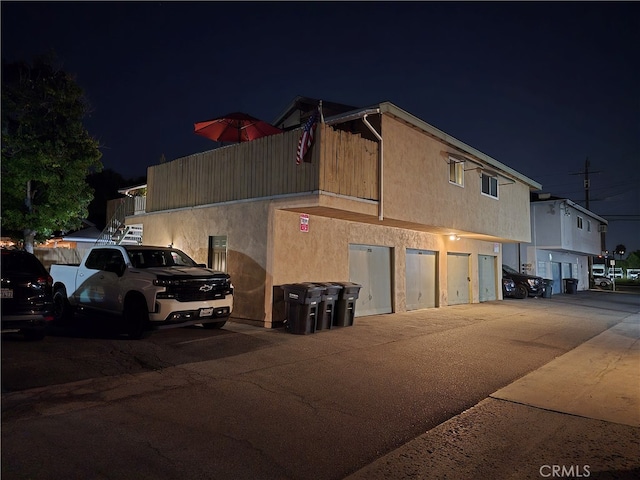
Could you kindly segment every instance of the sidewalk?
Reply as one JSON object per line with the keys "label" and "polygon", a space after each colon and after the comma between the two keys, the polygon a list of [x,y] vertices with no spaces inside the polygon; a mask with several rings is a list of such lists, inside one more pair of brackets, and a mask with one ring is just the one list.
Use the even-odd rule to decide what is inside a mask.
{"label": "sidewalk", "polygon": [[568,478],[625,479],[640,478],[640,314],[635,314],[597,336],[493,394],[479,404],[433,429],[350,476],[347,480],[406,479],[513,479],[563,477]]}

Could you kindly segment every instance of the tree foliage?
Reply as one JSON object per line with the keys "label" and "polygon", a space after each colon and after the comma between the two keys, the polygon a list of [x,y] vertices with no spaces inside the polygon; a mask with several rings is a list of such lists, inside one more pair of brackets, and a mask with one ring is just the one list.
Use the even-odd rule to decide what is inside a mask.
{"label": "tree foliage", "polygon": [[55,231],[76,229],[87,215],[87,208],[94,194],[86,181],[87,174],[103,169],[98,142],[89,135],[81,122],[89,110],[83,92],[70,74],[54,66],[55,56],[49,55],[35,58],[31,65],[23,61],[2,65],[2,223],[3,235],[25,243],[25,248],[32,251],[34,240],[46,239]]}
{"label": "tree foliage", "polygon": [[621,244],[619,244],[615,247],[614,254],[620,255],[621,258],[622,256],[626,252],[626,248],[625,245]]}

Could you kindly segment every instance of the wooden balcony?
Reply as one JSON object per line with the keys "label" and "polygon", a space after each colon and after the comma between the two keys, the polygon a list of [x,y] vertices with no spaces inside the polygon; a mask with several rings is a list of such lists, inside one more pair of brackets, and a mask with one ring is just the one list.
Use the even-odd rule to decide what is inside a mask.
{"label": "wooden balcony", "polygon": [[146,210],[150,212],[258,198],[266,198],[299,193],[326,192],[368,200],[378,200],[378,143],[344,131],[336,130],[329,126],[320,124],[307,162],[296,165],[296,155],[301,129],[188,156],[148,168]]}

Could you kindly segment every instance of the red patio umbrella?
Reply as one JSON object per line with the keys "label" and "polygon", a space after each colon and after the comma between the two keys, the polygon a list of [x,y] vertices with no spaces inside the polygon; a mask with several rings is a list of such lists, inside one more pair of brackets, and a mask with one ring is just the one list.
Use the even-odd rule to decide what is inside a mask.
{"label": "red patio umbrella", "polygon": [[195,123],[194,133],[203,136],[212,140],[222,142],[244,142],[270,135],[281,133],[282,130],[266,122],[253,117],[245,113],[236,112],[214,119]]}

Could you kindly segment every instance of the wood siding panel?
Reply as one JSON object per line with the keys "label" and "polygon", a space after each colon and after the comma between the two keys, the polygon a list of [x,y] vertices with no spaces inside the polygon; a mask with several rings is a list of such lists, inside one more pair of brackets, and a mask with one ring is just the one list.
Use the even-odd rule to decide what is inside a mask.
{"label": "wood siding panel", "polygon": [[378,185],[377,181],[378,175],[378,143],[341,130],[336,130],[327,126],[322,126],[322,147],[321,180],[320,188],[325,191],[366,199],[377,199]]}
{"label": "wood siding panel", "polygon": [[296,165],[295,159],[301,129],[291,131],[248,142],[199,153],[150,167],[148,171],[147,211],[152,212],[232,201],[322,190],[349,196],[370,199],[377,199],[378,143],[320,124],[316,131],[316,137],[309,153],[311,161]]}

